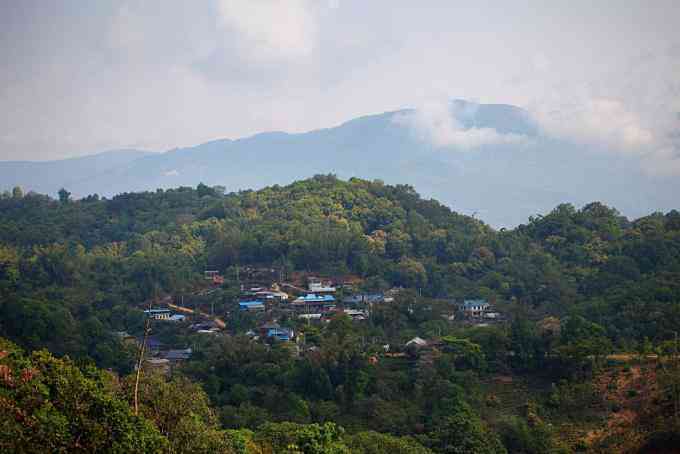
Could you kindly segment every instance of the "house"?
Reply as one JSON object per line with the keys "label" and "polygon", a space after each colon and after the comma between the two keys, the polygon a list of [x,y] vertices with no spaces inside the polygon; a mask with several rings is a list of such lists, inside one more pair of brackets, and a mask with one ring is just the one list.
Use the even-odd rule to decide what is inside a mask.
{"label": "house", "polygon": [[255,299],[260,300],[267,302],[274,302],[287,301],[289,297],[285,292],[281,292],[277,284],[273,284],[271,289],[267,287],[252,287],[247,290],[242,290],[243,297]]}
{"label": "house", "polygon": [[421,348],[427,346],[428,342],[425,340],[419,337],[415,337],[407,342],[406,342],[405,346],[408,347],[413,346],[417,348]]}
{"label": "house", "polygon": [[158,358],[151,358],[145,360],[145,365],[148,370],[152,371],[156,371],[164,375],[169,375],[170,371],[170,362],[168,359]]}
{"label": "house", "polygon": [[497,320],[501,318],[501,314],[498,312],[488,312],[484,313],[484,318],[493,320]]}
{"label": "house", "polygon": [[262,299],[270,301],[288,301],[288,295],[284,292],[268,290],[259,290],[254,292],[254,296],[259,299]]}
{"label": "house", "polygon": [[190,330],[198,332],[201,331],[216,331],[220,329],[220,327],[213,321],[205,321],[203,322],[195,323],[190,325],[189,328]]}
{"label": "house", "polygon": [[475,318],[482,317],[484,313],[488,311],[490,307],[489,303],[485,300],[481,299],[469,299],[471,300],[466,300],[459,306],[461,311],[468,317]]}
{"label": "house", "polygon": [[169,320],[171,316],[171,311],[168,309],[147,309],[149,310],[144,310],[144,314],[145,314],[150,318],[157,320]]}
{"label": "house", "polygon": [[207,280],[212,280],[215,276],[219,276],[219,271],[215,270],[207,270],[205,271],[204,272],[204,279]]}
{"label": "house", "polygon": [[320,280],[316,278],[309,278],[308,289],[309,292],[315,294],[330,294],[336,292],[336,288],[330,285],[330,283],[324,283]]}
{"label": "house", "polygon": [[255,301],[245,301],[239,302],[239,308],[241,311],[254,312],[265,311],[265,304],[261,301],[257,300]]}
{"label": "house", "polygon": [[355,306],[359,305],[368,304],[380,303],[384,301],[384,294],[380,293],[369,294],[356,294],[348,296],[342,299],[343,305],[348,306]]}
{"label": "house", "polygon": [[273,338],[279,340],[277,341],[282,341],[286,342],[292,340],[294,337],[294,331],[289,328],[285,328],[280,327],[276,328],[270,328],[267,332],[267,338]]}
{"label": "house", "polygon": [[[265,323],[259,327],[259,331],[260,337],[265,338],[274,338],[280,341],[291,341],[294,337],[294,331],[289,328],[281,327],[275,320]],[[253,332],[252,334],[254,335],[257,333]]]}
{"label": "house", "polygon": [[200,329],[195,332],[198,334],[216,334],[220,331],[219,330],[214,328],[215,329],[203,330],[205,329]]}
{"label": "house", "polygon": [[207,280],[211,281],[215,285],[220,285],[224,284],[224,277],[219,274],[219,271],[215,270],[208,270],[204,271],[204,279]]}
{"label": "house", "polygon": [[185,349],[178,349],[168,350],[162,353],[162,356],[169,361],[174,362],[182,361],[187,360],[191,357],[192,351],[190,347]]}
{"label": "house", "polygon": [[358,321],[365,320],[369,317],[368,316],[367,312],[359,310],[345,309],[344,308],[344,313],[352,319]]}
{"label": "house", "polygon": [[303,313],[325,313],[335,308],[335,298],[331,295],[327,295],[307,294],[309,295],[302,296],[294,300],[291,306],[295,311]]}
{"label": "house", "polygon": [[269,331],[273,329],[278,329],[282,327],[275,321],[277,320],[272,320],[261,325],[258,330],[259,330],[260,337],[267,337]]}

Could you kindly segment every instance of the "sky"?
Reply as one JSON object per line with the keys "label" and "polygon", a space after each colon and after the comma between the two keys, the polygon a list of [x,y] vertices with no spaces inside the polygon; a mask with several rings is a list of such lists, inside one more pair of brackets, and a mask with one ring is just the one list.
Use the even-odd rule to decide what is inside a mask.
{"label": "sky", "polygon": [[651,174],[680,175],[680,4],[677,0],[633,1],[486,1],[330,0],[82,1],[0,0],[0,160],[53,160],[90,154],[110,149],[132,148],[160,151],[197,144],[219,138],[236,138],[273,130],[299,132],[334,126],[358,116],[410,107],[419,109],[411,124],[437,143],[454,142],[471,150],[484,140],[512,141],[518,138],[500,136],[494,131],[476,131],[474,137],[462,136],[456,124],[442,118],[447,100],[458,98],[487,103],[508,103],[527,109],[547,134],[580,143],[595,144],[616,152],[641,155],[641,165]]}

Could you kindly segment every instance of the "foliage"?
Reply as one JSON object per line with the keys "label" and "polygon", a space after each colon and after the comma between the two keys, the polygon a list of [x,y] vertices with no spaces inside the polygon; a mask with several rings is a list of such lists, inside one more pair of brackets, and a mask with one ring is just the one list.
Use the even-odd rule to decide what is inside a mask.
{"label": "foliage", "polygon": [[134,416],[127,403],[116,395],[112,387],[112,378],[104,373],[91,367],[81,370],[68,359],[57,359],[45,351],[35,352],[30,356],[24,356],[19,349],[0,340],[0,450],[7,452],[162,452],[168,447],[167,441],[147,419]]}
{"label": "foliage", "polygon": [[[420,442],[437,452],[503,452],[497,438],[474,410],[478,381],[490,372],[530,374],[570,382],[551,395],[555,407],[564,409],[571,393],[602,366],[606,355],[615,350],[650,352],[654,345],[668,346],[680,322],[680,214],[676,210],[630,221],[613,209],[596,202],[577,209],[567,203],[514,229],[496,231],[435,201],[422,199],[412,187],[322,175],[288,185],[228,194],[206,185],[119,195],[110,199],[93,196],[74,201],[65,188],[56,199],[15,188],[11,196],[0,197],[0,334],[30,350],[49,349],[52,353],[126,374],[132,370],[132,354],[112,332],[142,333],[142,308],[157,297],[182,295],[204,287],[203,270],[218,269],[228,280],[216,296],[192,301],[207,304],[226,320],[231,336],[209,343],[172,328],[154,326],[154,333],[170,344],[200,345],[195,358],[183,367],[184,375],[201,383],[205,392],[185,378],[144,376],[142,411],[154,424],[125,416],[129,410],[116,407],[122,421],[144,440],[157,435],[173,451],[265,452],[276,449],[309,452],[320,449],[378,452],[380,443],[397,452],[423,452],[424,447],[401,435],[418,435]],[[362,325],[340,316],[323,326],[304,326],[291,319],[281,320],[304,335],[306,346],[316,348],[297,359],[286,345],[256,343],[238,335],[256,326],[255,316],[232,313],[239,286],[238,269],[259,266],[278,269],[284,277],[301,270],[327,276],[353,275],[363,279],[362,291],[384,291],[391,287],[404,287],[393,303],[371,307],[371,318]],[[450,321],[454,301],[482,297],[502,310],[509,323],[471,329]],[[509,418],[502,426],[501,436],[510,451],[539,452],[553,436],[545,427]],[[14,428],[28,438],[42,436],[58,450],[74,442],[67,421],[76,416],[56,407],[52,434],[26,433],[20,424]],[[405,357],[383,355],[385,343],[398,355],[405,341],[415,336],[439,340],[429,347]],[[61,364],[74,382],[99,379],[83,368],[81,380],[69,359],[45,359],[41,353],[21,361]],[[39,417],[33,400],[12,394],[33,419]],[[668,385],[675,403],[680,401],[671,373],[658,374]],[[129,400],[130,379],[123,379],[121,392]]]}

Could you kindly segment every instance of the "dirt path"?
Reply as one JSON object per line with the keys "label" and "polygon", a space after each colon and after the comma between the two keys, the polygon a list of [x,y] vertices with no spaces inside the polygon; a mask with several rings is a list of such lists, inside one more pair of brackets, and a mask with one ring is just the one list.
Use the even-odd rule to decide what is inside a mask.
{"label": "dirt path", "polygon": [[219,317],[215,317],[205,312],[200,311],[196,311],[192,309],[186,307],[178,306],[170,302],[166,302],[167,306],[177,311],[190,314],[197,314],[213,320],[216,325],[221,329],[224,329],[226,326],[225,322]]}

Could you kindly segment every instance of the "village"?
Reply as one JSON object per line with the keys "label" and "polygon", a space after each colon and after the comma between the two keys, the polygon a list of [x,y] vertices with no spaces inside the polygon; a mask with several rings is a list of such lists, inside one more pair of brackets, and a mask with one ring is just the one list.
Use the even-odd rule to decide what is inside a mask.
{"label": "village", "polygon": [[[284,343],[289,345],[292,353],[299,357],[317,348],[306,341],[305,332],[310,326],[321,327],[337,317],[345,317],[353,323],[371,323],[372,312],[392,304],[407,292],[401,288],[392,288],[381,291],[363,291],[361,279],[355,277],[327,278],[301,272],[287,282],[276,282],[282,275],[274,269],[246,268],[237,294],[227,294],[224,276],[218,270],[205,270],[201,287],[190,295],[167,295],[151,306],[143,310],[144,315],[151,323],[148,336],[133,336],[125,332],[114,333],[125,343],[138,349],[144,344],[144,366],[168,374],[188,360],[200,345],[223,336],[245,336],[252,341],[270,345]],[[443,301],[445,309],[439,316],[449,325],[484,327],[505,322],[503,314],[484,298]],[[398,358],[416,354],[425,362],[432,361],[442,343],[440,337],[435,335],[429,338],[414,336],[396,345],[380,339],[376,340],[381,347],[379,354],[372,354],[368,361],[376,363],[380,357]],[[184,343],[176,341],[178,337],[184,339]]]}

